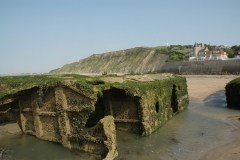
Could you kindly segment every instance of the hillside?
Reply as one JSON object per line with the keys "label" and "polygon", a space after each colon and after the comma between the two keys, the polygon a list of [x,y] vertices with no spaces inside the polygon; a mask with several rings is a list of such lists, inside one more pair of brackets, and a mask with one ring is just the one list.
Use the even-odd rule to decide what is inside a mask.
{"label": "hillside", "polygon": [[153,48],[147,47],[139,47],[135,48],[129,49],[124,50],[111,52],[100,54],[95,54],[89,57],[73,63],[64,65],[63,67],[51,71],[49,72],[53,74],[74,73],[101,73],[105,72],[110,73],[145,73],[158,70],[168,59],[169,57],[168,55],[161,52],[161,49],[157,48],[158,47]]}

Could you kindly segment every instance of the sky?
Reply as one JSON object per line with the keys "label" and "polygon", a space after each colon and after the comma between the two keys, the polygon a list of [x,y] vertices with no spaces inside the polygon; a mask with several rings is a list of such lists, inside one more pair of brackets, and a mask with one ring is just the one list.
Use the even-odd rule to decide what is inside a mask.
{"label": "sky", "polygon": [[194,44],[195,42],[219,45],[240,45],[240,0],[0,0],[0,74],[39,73],[46,73],[53,69],[59,68],[65,64],[78,61],[91,55],[112,51],[143,46],[156,46],[176,44]]}

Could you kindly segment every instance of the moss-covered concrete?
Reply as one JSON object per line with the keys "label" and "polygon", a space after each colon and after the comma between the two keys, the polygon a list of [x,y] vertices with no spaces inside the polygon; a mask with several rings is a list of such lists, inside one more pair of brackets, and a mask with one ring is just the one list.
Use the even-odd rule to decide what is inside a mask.
{"label": "moss-covered concrete", "polygon": [[240,77],[238,78],[237,78],[231,81],[227,84],[225,88],[226,92],[225,91],[226,95],[227,105],[229,108],[240,109]]}
{"label": "moss-covered concrete", "polygon": [[17,121],[23,133],[34,135],[41,139],[57,142],[68,148],[98,154],[103,158],[110,159],[117,156],[116,133],[115,128],[123,131],[135,133],[139,135],[146,136],[150,134],[160,127],[173,116],[186,108],[188,103],[188,96],[186,80],[184,77],[169,75],[157,75],[159,76],[141,75],[110,76],[90,77],[75,75],[44,75],[40,76],[8,77],[0,77],[0,116],[7,120]]}

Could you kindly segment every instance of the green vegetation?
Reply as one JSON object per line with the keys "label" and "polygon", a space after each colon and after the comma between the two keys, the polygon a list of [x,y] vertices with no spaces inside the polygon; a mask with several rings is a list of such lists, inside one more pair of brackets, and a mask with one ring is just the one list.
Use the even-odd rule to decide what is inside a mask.
{"label": "green vegetation", "polygon": [[228,107],[231,108],[240,109],[240,104],[239,106],[240,102],[240,77],[238,78],[237,78],[231,81],[227,84],[225,88],[226,92],[226,98]]}
{"label": "green vegetation", "polygon": [[[181,82],[182,83],[185,79],[185,78],[178,76],[174,76],[166,79],[153,81],[149,81],[137,83],[133,81],[127,81],[123,83],[116,83],[111,85],[116,88],[123,89],[133,94],[143,95],[148,94],[149,91],[152,91],[156,93],[155,95],[159,95],[159,93],[163,93],[164,92],[163,90],[167,88],[172,88],[173,83],[174,84],[177,84]],[[185,93],[185,90],[184,91]]]}
{"label": "green vegetation", "polygon": [[135,95],[141,97],[142,105],[146,107],[146,111],[151,111],[145,114],[151,117],[147,121],[147,123],[152,124],[145,127],[146,130],[143,135],[146,136],[153,132],[167,122],[167,120],[177,113],[185,109],[188,103],[187,92],[187,85],[185,77],[174,76],[166,79],[153,81],[137,83],[135,82],[129,81],[122,84],[114,84],[112,87],[125,90],[127,94],[132,96]]}
{"label": "green vegetation", "polygon": [[132,95],[137,94],[141,95],[146,94],[151,90],[153,91],[160,92],[160,88],[162,89],[179,81],[181,81],[184,79],[182,77],[174,76],[161,80],[138,82],[129,80],[125,80],[122,82],[113,82],[111,83],[106,81],[105,79],[120,78],[124,78],[124,76],[109,76],[111,75],[103,76],[91,77],[73,74],[66,74],[62,75],[42,75],[20,76],[12,76],[0,77],[0,99],[6,96],[16,94],[20,91],[26,90],[37,87],[38,88],[47,89],[48,87],[52,87],[60,85],[65,85],[73,87],[83,92],[91,97],[95,97],[97,95],[103,90],[112,87],[116,88],[123,89],[132,94]]}
{"label": "green vegetation", "polygon": [[234,51],[230,48],[224,48],[224,50],[223,48],[224,52],[226,52],[228,56],[228,58],[232,58],[236,55],[234,55]]}
{"label": "green vegetation", "polygon": [[229,58],[233,58],[234,56],[238,55],[238,54],[240,51],[240,45],[235,45],[229,48],[224,48],[224,50],[228,55]]}
{"label": "green vegetation", "polygon": [[161,64],[167,61],[173,61],[188,60],[188,56],[189,50],[191,46],[172,45],[170,46],[148,47],[138,47],[124,50],[116,51],[100,54],[96,54],[89,57],[78,62],[70,63],[72,64],[67,64],[61,68],[51,71],[50,73],[58,74],[71,73],[103,73],[101,74],[110,73],[148,73]]}
{"label": "green vegetation", "polygon": [[77,86],[79,90],[83,90],[89,92],[89,93],[93,93],[93,88],[91,84],[87,81],[86,76],[74,75],[33,75],[31,76],[12,76],[0,77],[0,98],[5,97],[3,96],[14,94],[22,90],[25,90],[30,89],[35,87],[44,88],[42,89],[47,88],[53,86],[64,84],[66,84],[70,81],[78,82],[77,83],[76,88]]}
{"label": "green vegetation", "polygon": [[[155,71],[159,71],[163,65],[164,66],[165,62],[184,61],[188,61],[190,52],[193,47],[192,45],[172,45],[168,46],[146,47],[138,47],[124,50],[116,51],[100,54],[95,54],[91,56],[80,61],[69,64],[67,64],[61,68],[53,70],[49,73],[55,74],[59,74],[72,73],[76,74],[89,73],[96,73],[106,75],[106,74],[123,73],[127,74],[130,73],[149,73]],[[213,51],[215,48],[219,48],[223,50],[227,53],[229,58],[235,57],[240,51],[240,46],[234,46],[230,47],[210,45],[205,45],[208,47],[209,51]]]}
{"label": "green vegetation", "polygon": [[166,61],[184,61],[188,60],[189,57],[188,54],[192,46],[190,45],[169,45],[171,46],[160,47],[156,47],[156,52],[161,54],[165,54],[169,56],[168,60]]}
{"label": "green vegetation", "polygon": [[[0,77],[0,104],[10,103],[8,100],[13,100],[18,99],[20,94],[29,93],[38,93],[38,88],[45,93],[48,89],[52,90],[54,88],[55,94],[58,89],[54,87],[63,87],[63,92],[66,87],[74,92],[77,92],[91,101],[92,104],[86,105],[87,107],[80,110],[88,113],[92,112],[93,107],[96,105],[103,105],[98,103],[105,98],[109,98],[106,92],[113,94],[120,94],[115,90],[120,90],[124,91],[124,95],[127,95],[127,100],[131,99],[133,103],[138,103],[139,108],[137,109],[141,112],[137,113],[142,116],[141,127],[140,131],[143,136],[149,135],[162,125],[174,115],[186,108],[188,103],[188,98],[186,78],[169,74],[157,75],[131,75],[117,76],[115,75],[111,76],[109,75],[93,77],[83,76],[74,74],[68,75],[42,75],[28,76]],[[61,109],[56,109],[61,115],[62,111]],[[75,100],[67,100],[76,104]],[[77,116],[69,116],[73,118]],[[90,108],[89,105],[94,105]],[[124,97],[122,101],[126,100]],[[80,105],[83,102],[79,102]]]}
{"label": "green vegetation", "polygon": [[[110,73],[108,74],[115,73],[126,73],[135,72],[137,71],[138,73],[147,72],[152,69],[149,68],[154,68],[155,65],[166,61],[167,57],[168,56],[156,53],[154,48],[146,47],[137,47],[135,48],[129,49],[111,52],[106,53],[102,54],[93,55],[87,58],[75,63],[69,64],[66,65],[61,68],[51,71],[50,73],[56,73],[60,74],[69,73],[103,73],[101,74]],[[141,64],[144,65],[144,66],[141,66]],[[149,66],[147,67],[143,67],[145,66]]]}

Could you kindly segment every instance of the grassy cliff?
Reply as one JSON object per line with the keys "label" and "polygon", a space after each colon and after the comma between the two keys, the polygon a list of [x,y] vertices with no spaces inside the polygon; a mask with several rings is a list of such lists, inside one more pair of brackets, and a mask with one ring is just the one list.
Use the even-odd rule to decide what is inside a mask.
{"label": "grassy cliff", "polygon": [[171,58],[171,55],[167,52],[163,52],[166,51],[160,48],[162,47],[139,47],[135,48],[129,49],[99,54],[95,54],[78,62],[70,63],[72,64],[67,64],[62,67],[58,69],[53,70],[49,73],[57,74],[72,73],[101,73],[105,72],[110,73],[145,73],[154,71],[161,67],[165,62],[169,60],[169,54]]}

